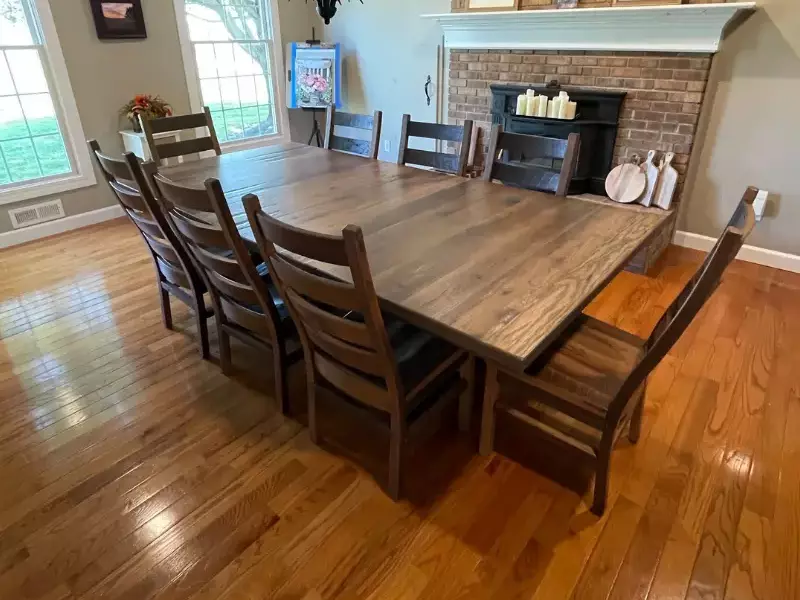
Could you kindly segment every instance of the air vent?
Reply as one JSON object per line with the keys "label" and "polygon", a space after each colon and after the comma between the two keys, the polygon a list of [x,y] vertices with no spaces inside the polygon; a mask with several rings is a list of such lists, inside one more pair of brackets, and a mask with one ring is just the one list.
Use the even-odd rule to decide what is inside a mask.
{"label": "air vent", "polygon": [[58,199],[55,200],[33,205],[18,209],[9,210],[9,215],[14,229],[22,228],[54,220],[60,219],[65,217],[62,201]]}

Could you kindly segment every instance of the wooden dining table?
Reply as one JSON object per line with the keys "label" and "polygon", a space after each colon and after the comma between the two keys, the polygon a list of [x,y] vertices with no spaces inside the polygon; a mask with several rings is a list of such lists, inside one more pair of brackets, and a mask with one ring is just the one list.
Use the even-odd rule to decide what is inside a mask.
{"label": "wooden dining table", "polygon": [[[362,227],[375,286],[383,309],[509,370],[524,370],[658,231],[668,223],[668,213],[649,209],[638,210],[568,197],[561,197],[377,161],[293,143],[284,143],[198,160],[160,169],[164,176],[183,185],[202,186],[207,177],[219,179],[242,238],[257,250],[242,204],[242,195],[256,193],[265,212],[292,225],[320,233],[337,234],[349,223]],[[335,278],[348,276],[337,267],[319,266]]]}

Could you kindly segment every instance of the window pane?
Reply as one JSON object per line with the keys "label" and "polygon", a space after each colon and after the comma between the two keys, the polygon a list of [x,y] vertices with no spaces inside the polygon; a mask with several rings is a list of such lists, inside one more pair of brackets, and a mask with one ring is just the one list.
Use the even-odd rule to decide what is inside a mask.
{"label": "window pane", "polygon": [[221,97],[223,108],[227,110],[230,109],[239,108],[240,104],[237,82],[235,78],[225,78],[219,80],[221,93]]}
{"label": "window pane", "polygon": [[25,138],[20,140],[0,142],[0,146],[9,169],[12,182],[20,182],[31,179],[37,178],[42,176],[34,147],[31,138]]}
{"label": "window pane", "polygon": [[11,95],[16,93],[10,71],[7,64],[5,56],[5,52],[0,52],[0,96]]}
{"label": "window pane", "polygon": [[28,49],[23,50],[10,50],[6,52],[6,56],[17,92],[20,94],[48,92],[48,88],[42,65],[38,50]]}
{"label": "window pane", "polygon": [[226,136],[228,140],[234,140],[243,139],[243,125],[241,111],[237,109],[238,110],[225,110]]}
{"label": "window pane", "polygon": [[50,134],[60,134],[59,127],[53,104],[49,94],[40,94],[36,95],[26,96],[21,97],[22,101],[23,109],[31,135],[36,136]]}
{"label": "window pane", "polygon": [[254,77],[250,76],[236,78],[237,79],[240,101],[242,106],[255,106],[258,102]]}
{"label": "window pane", "polygon": [[204,105],[209,107],[212,112],[221,110],[221,98],[219,86],[219,80],[215,79],[209,79],[207,80],[201,80],[201,93]]}
{"label": "window pane", "polygon": [[32,35],[21,0],[0,0],[0,43],[4,46],[25,46],[32,45],[37,42]]}
{"label": "window pane", "polygon": [[33,138],[35,148],[41,167],[44,176],[48,176],[67,173],[71,170],[70,163],[60,134]]}
{"label": "window pane", "polygon": [[6,169],[5,161],[1,146],[0,149],[0,185],[5,185],[11,183],[11,179],[7,167]]}
{"label": "window pane", "polygon": [[198,68],[198,74],[201,79],[216,77],[218,75],[216,67],[216,59],[213,44],[196,44],[194,48],[195,50],[196,60]]}
{"label": "window pane", "polygon": [[[227,138],[227,133],[224,116],[223,112],[221,110],[217,111],[212,111],[212,119],[219,141],[222,142],[228,141]],[[210,106],[211,110],[214,108]]]}
{"label": "window pane", "polygon": [[259,113],[261,132],[262,135],[268,135],[277,133],[277,129],[274,121],[272,107],[268,105],[259,105],[258,109]]}
{"label": "window pane", "polygon": [[29,135],[24,116],[19,100],[15,95],[8,97],[0,97],[0,140],[5,140],[25,137]]}
{"label": "window pane", "polygon": [[236,68],[233,50],[233,44],[229,43],[221,44],[214,44],[214,50],[216,57],[216,65],[219,77],[224,77],[236,75]]}

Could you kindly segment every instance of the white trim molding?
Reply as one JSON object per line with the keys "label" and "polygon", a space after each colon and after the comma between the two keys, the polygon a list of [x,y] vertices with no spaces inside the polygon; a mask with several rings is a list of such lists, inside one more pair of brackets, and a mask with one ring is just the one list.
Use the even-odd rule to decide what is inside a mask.
{"label": "white trim molding", "polygon": [[[800,274],[800,255],[795,255],[749,245],[744,245],[736,257],[741,260],[775,268]],[[709,236],[683,231],[676,231],[673,241],[676,245],[707,252],[713,248],[717,240]]]}
{"label": "white trim molding", "polygon": [[756,7],[756,2],[737,2],[731,3],[568,9],[556,9],[435,14],[422,15],[423,18],[436,20],[444,30],[446,48],[473,49],[605,50],[714,53],[718,51],[723,37],[731,23],[752,13]]}
{"label": "white trim molding", "polygon": [[48,222],[19,229],[0,234],[0,249],[7,248],[73,230],[121,217],[125,214],[120,205],[115,205]]}
{"label": "white trim molding", "polygon": [[91,186],[96,184],[96,176],[85,139],[86,139],[59,39],[48,0],[34,0],[43,40],[43,46],[47,59],[52,86],[51,95],[54,104],[60,114],[63,127],[62,136],[75,171],[64,175],[15,184],[8,188],[0,191],[0,205],[4,205]]}

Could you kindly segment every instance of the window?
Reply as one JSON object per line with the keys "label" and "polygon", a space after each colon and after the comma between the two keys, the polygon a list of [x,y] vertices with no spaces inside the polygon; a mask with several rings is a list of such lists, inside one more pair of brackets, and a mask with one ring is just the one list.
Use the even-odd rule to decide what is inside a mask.
{"label": "window", "polygon": [[182,32],[185,65],[193,99],[193,110],[198,111],[203,106],[209,106],[220,143],[240,143],[269,136],[276,137],[282,133],[285,113],[283,101],[278,95],[275,64],[281,50],[273,45],[273,30],[278,28],[273,21],[270,0],[175,0],[179,15],[185,15],[186,28]]}
{"label": "window", "polygon": [[[58,65],[52,65],[53,48],[59,48],[47,1],[38,0],[0,0],[0,204],[61,191],[94,183],[93,171],[83,159],[88,157],[88,152],[80,155],[71,145],[69,133],[76,131],[82,140],[82,134],[62,57],[57,53]],[[71,131],[65,118],[65,108],[72,110],[74,124]],[[57,81],[54,66],[60,67],[62,82]],[[67,104],[61,104],[62,96],[66,96]]]}

